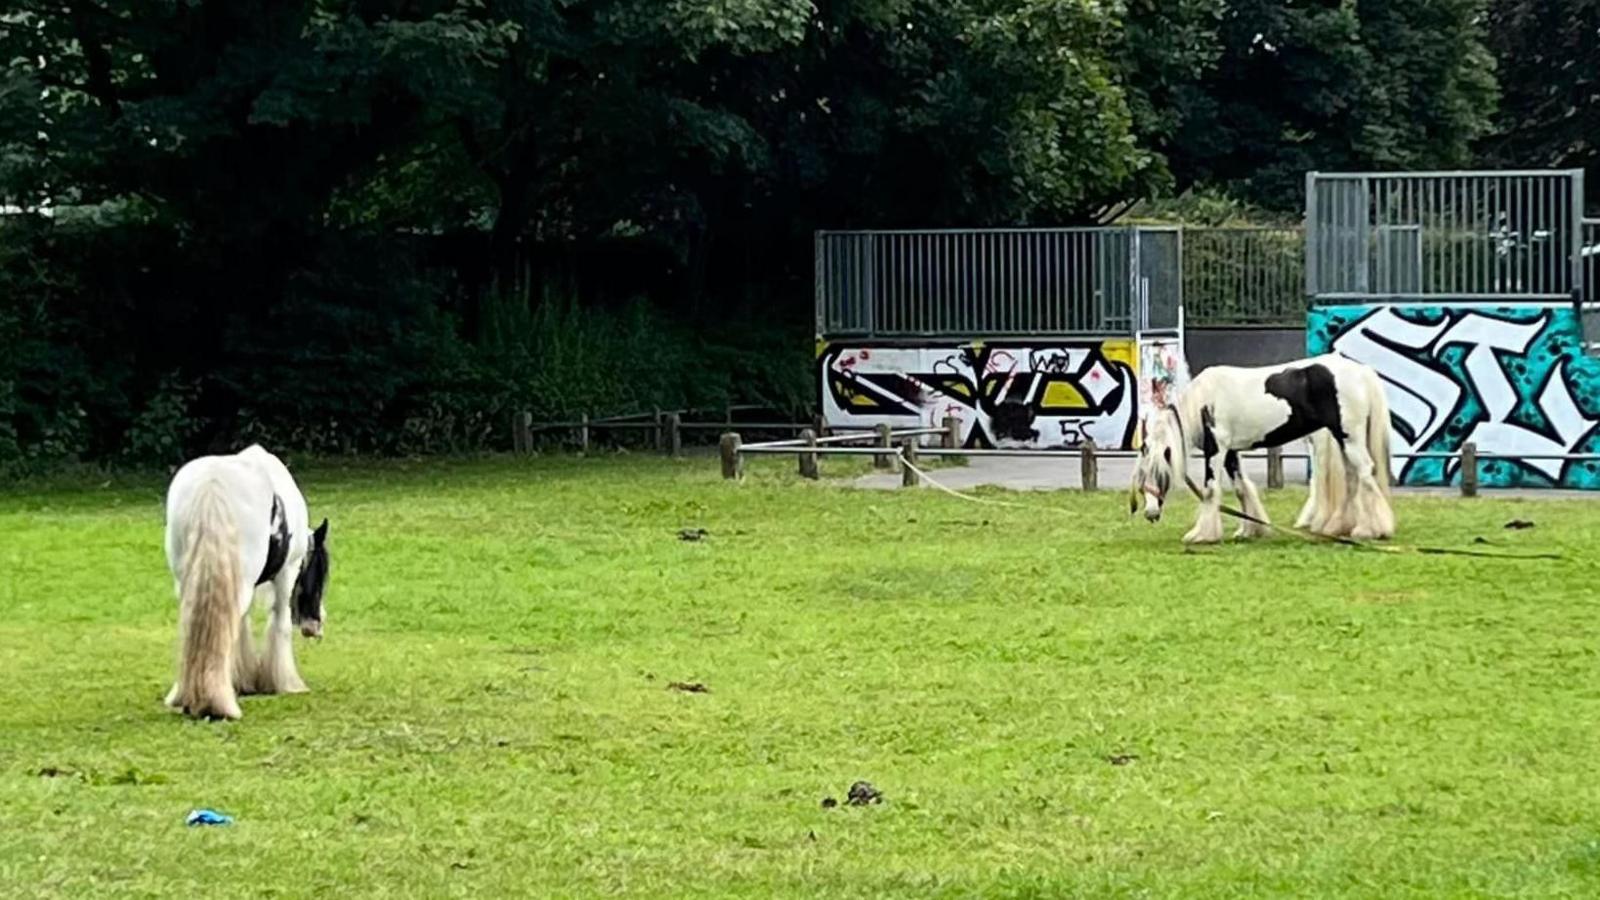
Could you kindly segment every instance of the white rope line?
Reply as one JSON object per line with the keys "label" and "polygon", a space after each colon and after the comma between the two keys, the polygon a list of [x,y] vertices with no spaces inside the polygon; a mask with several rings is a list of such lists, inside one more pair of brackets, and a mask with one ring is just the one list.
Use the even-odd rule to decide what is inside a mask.
{"label": "white rope line", "polygon": [[963,493],[947,486],[935,479],[925,470],[911,463],[901,451],[898,455],[901,463],[913,471],[919,478],[938,490],[960,499],[977,504],[1029,511],[1043,510],[1068,515],[1075,515],[1071,511],[1053,506],[1038,506],[994,500]]}

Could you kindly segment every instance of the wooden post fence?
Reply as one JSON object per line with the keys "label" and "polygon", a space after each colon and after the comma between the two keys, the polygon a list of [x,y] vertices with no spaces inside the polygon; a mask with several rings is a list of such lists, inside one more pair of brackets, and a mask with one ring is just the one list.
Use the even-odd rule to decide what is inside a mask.
{"label": "wooden post fence", "polygon": [[1285,484],[1285,480],[1282,453],[1281,447],[1270,447],[1267,451],[1267,473],[1266,484],[1268,489],[1282,489]]}
{"label": "wooden post fence", "polygon": [[875,428],[877,436],[877,446],[883,448],[885,452],[874,455],[874,467],[878,469],[885,469],[892,470],[897,468],[898,457],[893,453],[892,427],[886,423],[880,423]]}
{"label": "wooden post fence", "polygon": [[1460,453],[1460,463],[1461,493],[1463,497],[1477,497],[1479,487],[1478,466],[1478,457],[1476,443],[1468,441],[1462,445]]}
{"label": "wooden post fence", "polygon": [[682,443],[681,420],[681,414],[675,411],[666,416],[666,452],[669,457],[676,458],[681,454]]}
{"label": "wooden post fence", "polygon": [[1098,491],[1098,462],[1095,444],[1092,437],[1084,441],[1081,447],[1081,488],[1085,491]]}
{"label": "wooden post fence", "polygon": [[[819,464],[819,455],[814,452],[801,452],[797,454],[798,460],[798,470],[801,477],[815,480],[820,477]],[[814,448],[817,446],[817,435],[815,431],[809,428],[801,431],[798,439],[806,446]]]}
{"label": "wooden post fence", "polygon": [[514,452],[520,455],[532,453],[533,442],[531,426],[532,422],[532,413],[525,411],[519,411],[513,415],[513,436]]}
{"label": "wooden post fence", "polygon": [[739,452],[742,442],[740,434],[732,432],[721,434],[720,445],[720,450],[723,478],[728,479],[741,479],[743,474],[743,455]]}
{"label": "wooden post fence", "polygon": [[902,487],[916,487],[920,485],[920,477],[916,470],[918,459],[918,446],[916,438],[906,438],[901,445],[902,456],[907,465],[902,465]]}
{"label": "wooden post fence", "polygon": [[[960,420],[953,416],[947,416],[941,421],[945,433],[941,436],[943,449],[952,450],[958,449],[960,445]],[[947,463],[954,464],[962,458],[959,457],[945,457]]]}

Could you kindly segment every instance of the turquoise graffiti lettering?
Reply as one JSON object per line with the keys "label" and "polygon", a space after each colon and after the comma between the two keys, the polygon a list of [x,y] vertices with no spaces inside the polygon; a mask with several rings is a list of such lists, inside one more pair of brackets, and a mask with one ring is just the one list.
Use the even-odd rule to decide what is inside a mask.
{"label": "turquoise graffiti lettering", "polygon": [[[1581,322],[1572,307],[1533,305],[1482,307],[1463,305],[1352,305],[1319,307],[1308,313],[1307,342],[1309,354],[1336,352],[1372,366],[1383,377],[1391,407],[1395,452],[1455,452],[1471,440],[1483,455],[1503,456],[1480,461],[1480,483],[1498,487],[1535,486],[1600,489],[1600,462],[1538,458],[1600,451],[1600,361],[1584,354]],[[1397,459],[1394,468],[1399,484],[1446,486],[1459,481],[1458,463],[1452,459]]]}

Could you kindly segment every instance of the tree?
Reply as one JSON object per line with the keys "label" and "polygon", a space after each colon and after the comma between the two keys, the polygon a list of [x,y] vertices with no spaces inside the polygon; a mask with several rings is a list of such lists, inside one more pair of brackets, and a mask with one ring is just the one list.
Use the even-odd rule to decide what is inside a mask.
{"label": "tree", "polygon": [[1489,11],[1490,45],[1498,62],[1502,96],[1495,133],[1484,141],[1487,158],[1494,164],[1506,167],[1584,168],[1590,197],[1600,197],[1600,68],[1600,0],[1494,0]]}
{"label": "tree", "polygon": [[1495,100],[1494,64],[1483,43],[1483,0],[1230,0],[1219,30],[1222,51],[1215,68],[1187,98],[1178,135],[1170,145],[1169,160],[1180,188],[1199,183],[1227,184],[1250,199],[1288,210],[1301,202],[1303,172],[1312,169],[1389,168],[1441,168],[1468,163],[1473,141],[1488,130]]}

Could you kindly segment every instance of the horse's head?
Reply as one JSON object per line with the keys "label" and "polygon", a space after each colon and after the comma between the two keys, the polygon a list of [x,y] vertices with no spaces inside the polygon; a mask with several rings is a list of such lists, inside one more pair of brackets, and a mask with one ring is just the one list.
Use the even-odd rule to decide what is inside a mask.
{"label": "horse's head", "polygon": [[325,615],[323,598],[329,574],[329,556],[327,546],[328,520],[324,520],[311,536],[311,544],[294,588],[291,610],[293,622],[298,625],[304,637],[321,637]]}
{"label": "horse's head", "polygon": [[1175,454],[1183,454],[1181,430],[1176,420],[1176,414],[1169,409],[1154,417],[1146,425],[1130,488],[1130,515],[1137,512],[1142,498],[1145,519],[1153,523],[1159,520],[1174,479]]}

